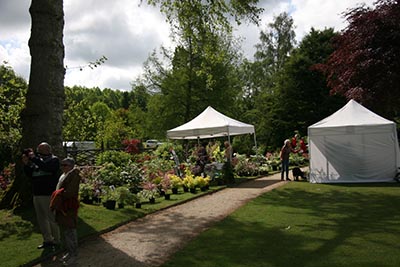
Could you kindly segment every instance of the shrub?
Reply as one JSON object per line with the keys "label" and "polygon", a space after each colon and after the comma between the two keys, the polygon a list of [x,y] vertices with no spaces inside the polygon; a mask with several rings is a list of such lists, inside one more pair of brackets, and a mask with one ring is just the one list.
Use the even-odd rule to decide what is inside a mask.
{"label": "shrub", "polygon": [[136,154],[140,153],[140,152],[143,148],[141,141],[138,139],[126,139],[121,143],[124,145],[125,151],[126,152],[130,154]]}
{"label": "shrub", "polygon": [[127,165],[131,159],[131,155],[129,153],[122,151],[113,151],[109,150],[111,151],[106,151],[98,155],[96,159],[96,164],[98,165],[102,165],[106,163],[112,163],[117,167]]}
{"label": "shrub", "polygon": [[138,202],[138,198],[135,193],[134,195],[127,186],[121,186],[116,188],[115,187],[116,196],[117,194],[117,199],[116,201],[121,204],[127,204],[132,205],[137,202]]}
{"label": "shrub", "polygon": [[129,189],[131,192],[136,193],[140,191],[140,186],[144,179],[143,177],[143,173],[139,166],[135,163],[134,162],[130,162],[125,166],[121,167],[120,177],[121,183],[126,185]]}
{"label": "shrub", "polygon": [[123,185],[123,181],[122,181],[120,176],[121,172],[121,168],[116,166],[111,162],[112,163],[107,163],[102,166],[97,170],[95,180],[100,181],[103,185],[107,186],[111,186],[111,185],[115,186],[119,186]]}
{"label": "shrub", "polygon": [[143,164],[142,168],[144,173],[145,178],[143,179],[150,181],[152,181],[158,177],[163,177],[165,173],[173,173],[174,162],[170,160],[167,160],[159,158],[155,158],[150,161],[144,161]]}
{"label": "shrub", "polygon": [[178,176],[174,174],[170,174],[169,176],[171,184],[171,188],[178,188],[182,186],[182,179]]}
{"label": "shrub", "polygon": [[0,193],[1,191],[2,190],[6,190],[7,188],[12,182],[15,178],[15,164],[11,164],[11,162],[7,167],[6,166],[0,174]]}
{"label": "shrub", "polygon": [[152,198],[155,198],[158,194],[158,189],[156,184],[147,181],[147,182],[142,183],[142,187],[143,189],[138,194],[137,193],[138,197],[148,200]]}
{"label": "shrub", "polygon": [[80,183],[79,188],[79,193],[80,199],[92,199],[95,195],[95,189],[93,185],[94,184],[88,183]]}
{"label": "shrub", "polygon": [[209,183],[211,179],[209,176],[205,177],[205,178],[201,176],[196,176],[197,184],[197,186],[201,188],[206,186],[210,184]]}
{"label": "shrub", "polygon": [[198,181],[197,177],[200,177],[194,175],[189,168],[185,170],[185,175],[182,181],[182,185],[187,188],[191,189],[196,188],[197,185],[198,187]]}
{"label": "shrub", "polygon": [[244,155],[237,155],[236,158],[237,158],[237,162],[234,168],[234,170],[238,176],[253,176],[257,174],[258,173],[258,169],[255,163],[251,161]]}
{"label": "shrub", "polygon": [[183,149],[182,145],[175,145],[169,142],[165,142],[167,143],[163,143],[157,147],[158,148],[154,151],[154,155],[161,158],[165,160],[171,160],[173,161],[171,153],[171,148],[174,149],[175,152],[178,157],[179,161],[182,162],[183,156]]}

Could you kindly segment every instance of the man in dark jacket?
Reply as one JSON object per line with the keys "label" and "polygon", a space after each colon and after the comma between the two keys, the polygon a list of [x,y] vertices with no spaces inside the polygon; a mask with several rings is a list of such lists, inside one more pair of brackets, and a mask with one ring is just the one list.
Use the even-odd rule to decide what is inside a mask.
{"label": "man in dark jacket", "polygon": [[51,195],[56,188],[60,172],[60,163],[58,158],[52,154],[51,147],[48,143],[44,142],[38,145],[36,154],[32,151],[25,151],[22,157],[22,161],[24,164],[24,170],[26,175],[31,178],[33,194],[33,202],[39,227],[43,237],[43,243],[38,246],[38,249],[49,248],[53,248],[60,243],[60,231],[55,219],[54,214],[50,209],[50,201]]}

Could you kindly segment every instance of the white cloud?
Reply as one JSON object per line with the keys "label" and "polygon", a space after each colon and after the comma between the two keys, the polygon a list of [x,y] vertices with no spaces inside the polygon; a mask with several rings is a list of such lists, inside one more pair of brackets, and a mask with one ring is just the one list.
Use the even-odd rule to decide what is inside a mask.
{"label": "white cloud", "polygon": [[[140,0],[120,0],[116,1],[104,0],[64,0],[65,19],[64,40],[66,57],[64,61],[68,68],[65,78],[65,85],[69,86],[78,85],[88,87],[110,88],[126,90],[130,90],[130,84],[142,71],[142,65],[152,51],[162,45],[170,47],[172,43],[169,37],[169,29],[164,18],[157,8],[143,4],[139,6]],[[265,10],[261,17],[260,26],[242,24],[236,31],[236,35],[244,39],[243,46],[244,54],[250,58],[254,53],[254,45],[259,41],[259,32],[266,29],[268,23],[272,22],[274,17],[285,11],[293,17],[298,41],[310,31],[311,27],[318,29],[333,27],[337,30],[341,30],[346,24],[341,14],[349,7],[355,7],[361,2],[371,5],[375,0],[324,0],[261,0],[260,4]],[[0,44],[0,64],[4,61],[8,62],[18,74],[28,79],[29,75],[30,59],[28,44],[30,29],[29,0],[10,1],[0,1],[0,25],[1,29]],[[109,59],[102,65],[92,70],[87,68],[80,72],[79,66],[83,66],[98,59],[104,55]]]}
{"label": "white cloud", "polygon": [[291,3],[295,8],[291,15],[297,27],[297,39],[299,40],[310,31],[313,26],[314,29],[321,30],[332,27],[336,31],[344,29],[347,25],[347,24],[343,15],[348,8],[353,8],[360,5],[360,3],[364,3],[369,6],[377,0],[367,0],[363,1],[357,0],[324,1],[317,0],[292,0]]}

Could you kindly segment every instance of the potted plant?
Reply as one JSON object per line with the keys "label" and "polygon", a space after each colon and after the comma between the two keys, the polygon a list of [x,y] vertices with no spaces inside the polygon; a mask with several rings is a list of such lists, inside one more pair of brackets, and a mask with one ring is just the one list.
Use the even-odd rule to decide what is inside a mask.
{"label": "potted plant", "polygon": [[136,195],[132,194],[127,186],[120,186],[115,189],[116,195],[116,199],[119,208],[123,208],[125,204],[131,204],[135,203],[134,197],[136,197]]}
{"label": "potted plant", "polygon": [[196,191],[197,182],[193,174],[189,171],[187,171],[185,176],[182,181],[183,186],[184,186],[189,189],[189,190],[191,193],[195,193]]}
{"label": "potted plant", "polygon": [[141,203],[139,195],[137,198],[138,199],[135,203],[135,207],[137,208],[141,208]]}
{"label": "potted plant", "polygon": [[115,209],[118,198],[118,194],[114,187],[112,186],[110,186],[106,191],[105,189],[104,200],[105,198],[104,205],[107,209],[115,210],[113,209]]}
{"label": "potted plant", "polygon": [[208,189],[209,181],[211,180],[209,176],[205,177],[205,178],[201,176],[196,176],[197,184],[197,185],[201,190],[202,191],[206,191]]}
{"label": "potted plant", "polygon": [[86,183],[81,183],[79,186],[79,195],[82,202],[88,204],[92,204],[93,202],[93,198],[95,194],[94,186],[92,184]]}
{"label": "potted plant", "polygon": [[148,200],[151,204],[155,203],[155,199],[158,194],[158,189],[156,184],[149,182],[144,182],[142,185],[142,189],[138,194],[138,195],[140,198]]}
{"label": "potted plant", "polygon": [[178,192],[179,187],[183,186],[182,185],[182,179],[178,176],[174,174],[173,174],[169,176],[171,184],[171,189],[173,194],[177,194]]}
{"label": "potted plant", "polygon": [[161,183],[161,191],[164,192],[163,194],[166,200],[169,200],[170,198],[170,190],[172,187],[172,185],[170,177],[168,174],[165,174],[162,179],[160,185]]}

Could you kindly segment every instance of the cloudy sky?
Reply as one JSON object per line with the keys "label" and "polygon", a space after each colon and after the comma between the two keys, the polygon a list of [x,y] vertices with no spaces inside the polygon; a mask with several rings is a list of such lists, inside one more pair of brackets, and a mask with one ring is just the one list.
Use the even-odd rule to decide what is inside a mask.
{"label": "cloudy sky", "polygon": [[[143,63],[154,49],[158,49],[162,45],[169,47],[173,45],[169,38],[169,29],[158,9],[145,4],[139,5],[140,0],[64,0],[65,24],[64,33],[65,55],[64,63],[67,67],[65,86],[81,85],[79,86],[130,90],[132,82],[141,74]],[[370,7],[375,0],[260,0],[260,5],[265,9],[259,27],[252,25],[243,25],[234,33],[244,39],[242,46],[245,55],[250,59],[254,52],[254,45],[258,42],[259,32],[266,29],[267,24],[273,21],[273,17],[284,11],[288,12],[293,18],[296,29],[296,39],[300,40],[311,28],[320,29],[331,27],[338,31],[344,28],[346,24],[342,14],[348,8],[352,8],[364,3]],[[30,4],[30,0],[0,0],[0,64],[6,61],[18,74],[28,80],[30,64],[30,57],[28,45],[30,34],[30,16],[28,11]],[[108,59],[105,64],[93,70],[84,66],[105,55]],[[80,66],[85,68],[80,72]]]}

